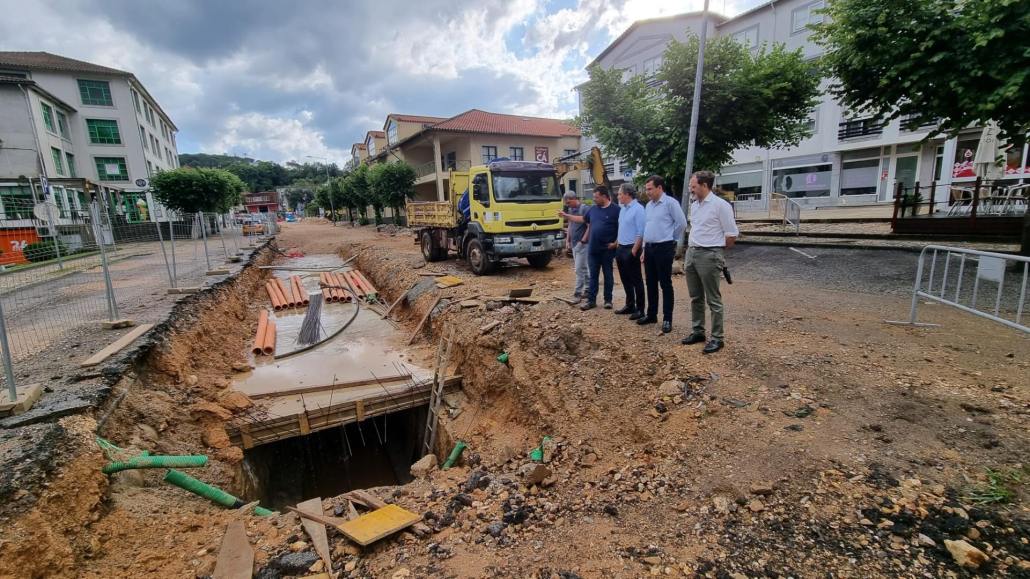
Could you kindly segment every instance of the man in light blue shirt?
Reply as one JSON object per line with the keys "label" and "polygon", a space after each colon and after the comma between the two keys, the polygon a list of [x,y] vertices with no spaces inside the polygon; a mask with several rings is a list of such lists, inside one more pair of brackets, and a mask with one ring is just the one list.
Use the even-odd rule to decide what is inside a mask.
{"label": "man in light blue shirt", "polygon": [[636,200],[636,188],[630,183],[625,183],[619,186],[618,199],[621,208],[619,217],[616,256],[616,262],[626,295],[626,304],[620,309],[615,311],[616,314],[629,314],[629,319],[636,320],[645,316],[645,305],[644,284],[641,272],[641,255],[645,225],[645,212],[643,206]]}
{"label": "man in light blue shirt", "polygon": [[644,245],[642,260],[645,265],[648,309],[645,316],[638,319],[637,323],[641,325],[657,323],[658,301],[658,290],[660,285],[663,296],[663,318],[662,333],[670,333],[674,301],[674,294],[671,276],[677,241],[681,239],[686,228],[686,218],[678,201],[664,192],[664,178],[656,175],[647,179],[645,189],[649,199],[645,211],[646,223],[643,237]]}

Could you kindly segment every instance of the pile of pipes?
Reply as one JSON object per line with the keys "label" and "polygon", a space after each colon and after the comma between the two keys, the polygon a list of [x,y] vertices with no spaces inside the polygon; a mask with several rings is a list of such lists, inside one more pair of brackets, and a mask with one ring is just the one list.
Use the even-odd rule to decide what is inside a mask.
{"label": "pile of pipes", "polygon": [[260,313],[258,327],[252,351],[256,355],[273,355],[275,351],[276,337],[276,327],[274,318],[270,317],[267,309],[262,309]]}
{"label": "pile of pipes", "polygon": [[[358,299],[375,302],[378,298],[378,292],[368,279],[358,270],[339,272],[323,272],[320,277],[320,283],[326,301],[331,303],[336,302],[350,302],[355,295]],[[348,290],[353,291],[353,296]]]}
{"label": "pile of pipes", "polygon": [[266,290],[269,295],[274,310],[279,311],[286,309],[305,306],[309,305],[310,300],[308,295],[304,289],[298,276],[291,276],[286,284],[280,278],[274,278],[266,282]]}

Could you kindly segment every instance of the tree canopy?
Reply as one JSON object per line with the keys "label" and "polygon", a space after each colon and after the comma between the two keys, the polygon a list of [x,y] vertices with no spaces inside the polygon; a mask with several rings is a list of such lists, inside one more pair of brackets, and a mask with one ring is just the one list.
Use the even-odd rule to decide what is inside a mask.
{"label": "tree canopy", "polygon": [[372,196],[380,202],[381,206],[391,207],[396,215],[399,208],[404,205],[407,200],[414,197],[416,176],[415,170],[408,163],[398,162],[374,165],[369,172],[368,179]]}
{"label": "tree canopy", "polygon": [[[753,51],[730,38],[707,39],[694,167],[716,170],[730,161],[734,150],[750,146],[774,148],[795,145],[809,134],[809,116],[818,99],[819,75],[798,51],[790,51],[780,45]],[[664,175],[678,191],[683,178],[699,39],[692,35],[685,43],[670,43],[665,53],[663,66],[654,78],[648,79],[639,76],[623,81],[621,69],[605,70],[596,65],[589,70],[590,80],[581,87],[582,114],[577,121],[583,131],[596,139],[607,153],[639,166],[645,173]]]}
{"label": "tree canopy", "polygon": [[815,39],[827,49],[822,59],[827,75],[835,79],[830,92],[848,109],[884,119],[903,117],[914,126],[936,125],[935,134],[954,135],[966,127],[997,121],[1004,139],[1021,144],[1030,127],[1030,13],[1025,0],[909,0],[901,3],[890,0],[833,0],[825,10],[826,21],[816,26]]}
{"label": "tree canopy", "polygon": [[247,157],[240,157],[197,153],[179,155],[180,165],[199,168],[215,168],[224,169],[237,175],[246,185],[246,191],[267,191],[294,184],[299,181],[326,182],[327,170],[330,177],[340,176],[342,172],[335,163],[299,163],[291,160],[284,165],[274,162],[257,160]]}
{"label": "tree canopy", "polygon": [[183,167],[158,173],[151,179],[151,190],[156,199],[170,209],[190,213],[203,211],[226,212],[241,202],[241,194],[247,187],[234,173],[220,169]]}

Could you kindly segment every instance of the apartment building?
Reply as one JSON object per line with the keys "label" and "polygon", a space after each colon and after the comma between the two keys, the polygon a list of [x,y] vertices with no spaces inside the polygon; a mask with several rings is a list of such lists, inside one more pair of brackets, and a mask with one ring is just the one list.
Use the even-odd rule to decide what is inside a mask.
{"label": "apartment building", "polygon": [[[981,128],[972,127],[955,138],[925,139],[932,127],[911,125],[904,118],[885,123],[844,110],[826,91],[831,81],[825,78],[820,86],[824,92],[810,119],[813,135],[794,147],[779,149],[746,148],[734,152],[732,164],[722,167],[716,185],[735,194],[739,211],[766,209],[771,193],[783,194],[808,207],[890,203],[897,182],[904,185],[938,183],[943,192],[952,184],[976,180],[972,167]],[[732,18],[710,14],[709,35],[730,36],[754,51],[773,43],[800,50],[806,58],[816,59],[823,49],[811,39],[810,25],[820,22],[824,0],[774,0]],[[606,68],[620,67],[628,75],[653,75],[660,65],[660,55],[669,41],[700,30],[700,14],[692,13],[674,17],[636,22],[594,61]],[[1027,149],[1009,150],[1005,173],[1012,182],[1030,178]],[[619,174],[623,167],[615,160],[609,173],[613,177],[632,176],[632,168]],[[943,193],[937,198],[945,203],[947,196]]]}
{"label": "apartment building", "polygon": [[85,201],[87,182],[108,193],[104,198],[113,216],[128,222],[158,219],[165,211],[147,192],[150,176],[159,171],[178,167],[176,136],[178,129],[153,97],[132,73],[44,52],[0,52],[0,118],[4,119],[0,133],[0,203],[6,198],[41,199],[41,178],[52,183],[52,199],[63,215],[80,211]]}
{"label": "apartment building", "polygon": [[[444,200],[448,198],[449,186],[449,172],[453,170],[467,170],[473,165],[483,164],[504,157],[514,160],[531,160],[551,162],[563,156],[573,155],[580,151],[581,135],[579,129],[564,120],[494,113],[473,109],[448,118],[395,114],[389,115],[384,123],[384,141],[375,151],[369,150],[368,163],[403,161],[413,166],[416,173],[416,195],[418,200]],[[576,173],[565,177],[561,183],[569,190],[579,190],[580,176]]]}

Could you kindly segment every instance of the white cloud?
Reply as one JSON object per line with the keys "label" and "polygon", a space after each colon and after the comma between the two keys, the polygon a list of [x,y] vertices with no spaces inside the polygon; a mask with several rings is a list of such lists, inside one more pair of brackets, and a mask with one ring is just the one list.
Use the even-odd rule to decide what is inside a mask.
{"label": "white cloud", "polygon": [[274,117],[255,112],[229,116],[219,128],[216,137],[211,141],[204,143],[203,150],[214,153],[228,153],[248,156],[260,159],[293,160],[304,161],[307,155],[325,157],[342,164],[348,155],[340,148],[331,147],[325,143],[322,132],[306,124],[314,118],[311,111],[302,110],[297,113],[297,118]]}

